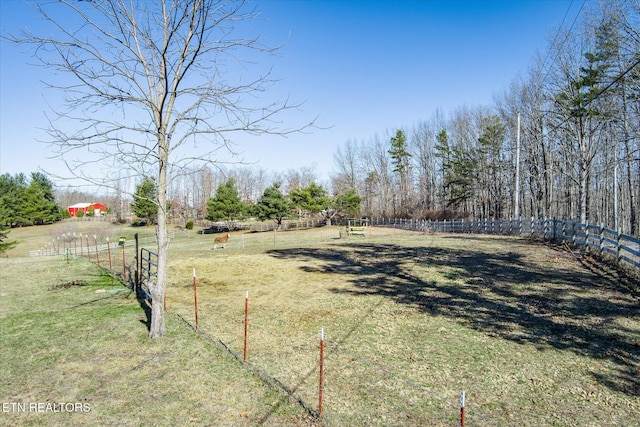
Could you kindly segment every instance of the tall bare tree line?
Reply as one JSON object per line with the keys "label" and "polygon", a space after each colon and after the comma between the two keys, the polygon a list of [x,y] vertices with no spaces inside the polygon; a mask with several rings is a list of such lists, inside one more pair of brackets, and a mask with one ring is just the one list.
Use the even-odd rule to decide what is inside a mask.
{"label": "tall bare tree line", "polygon": [[[363,141],[348,141],[336,151],[334,158],[337,172],[333,178],[334,191],[341,191],[346,187],[355,187],[363,198],[363,215],[426,217],[433,211],[453,210],[459,214],[483,218],[512,218],[515,214],[517,120],[520,115],[520,217],[558,217],[614,226],[624,233],[639,235],[640,186],[640,1],[630,0],[603,3],[599,9],[584,11],[571,31],[557,31],[544,55],[533,59],[532,65],[497,96],[491,106],[461,107],[445,116],[441,110],[404,132],[408,135],[410,186],[393,172],[392,159],[388,152],[393,135],[375,135]],[[410,206],[398,206],[394,199]]]}

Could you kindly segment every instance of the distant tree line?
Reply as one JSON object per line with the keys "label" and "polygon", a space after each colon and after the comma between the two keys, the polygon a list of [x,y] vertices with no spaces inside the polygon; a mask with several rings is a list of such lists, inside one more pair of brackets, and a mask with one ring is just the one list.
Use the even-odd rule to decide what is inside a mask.
{"label": "distant tree line", "polygon": [[558,31],[547,49],[523,75],[516,77],[508,88],[496,96],[492,106],[462,107],[447,115],[438,110],[428,119],[392,135],[376,136],[360,141],[346,141],[334,155],[337,172],[331,180],[335,192],[354,187],[363,198],[363,214],[370,216],[396,216],[420,218],[447,210],[478,218],[557,217],[612,226],[627,234],[639,235],[640,183],[640,2],[617,0],[602,3],[600,10],[583,10],[580,20],[568,31]]}
{"label": "distant tree line", "polygon": [[37,172],[31,175],[29,180],[23,173],[12,176],[8,174],[0,175],[0,254],[16,245],[16,241],[9,241],[9,229],[15,227],[48,224],[58,221],[62,218],[62,212],[55,200],[53,186],[51,182],[44,174]]}
{"label": "distant tree line", "polygon": [[[237,221],[249,218],[255,218],[262,221],[273,220],[279,227],[285,219],[313,216],[322,216],[327,225],[331,225],[333,219],[338,218],[359,215],[361,199],[352,188],[343,193],[330,196],[328,190],[314,181],[305,186],[299,186],[283,194],[281,182],[277,181],[265,188],[262,194],[257,200],[249,199],[241,193],[235,178],[231,177],[220,183],[212,196],[207,198],[203,216],[191,209],[185,209],[185,205],[177,198],[176,202],[171,201],[167,206],[174,217],[183,217],[187,219],[200,216],[212,221],[224,221],[230,229],[234,228]],[[136,216],[151,224],[155,222],[156,207],[153,202],[156,189],[154,179],[146,177],[136,187],[131,206]],[[189,195],[181,194],[183,198],[189,199]],[[188,210],[192,215],[185,214]]]}

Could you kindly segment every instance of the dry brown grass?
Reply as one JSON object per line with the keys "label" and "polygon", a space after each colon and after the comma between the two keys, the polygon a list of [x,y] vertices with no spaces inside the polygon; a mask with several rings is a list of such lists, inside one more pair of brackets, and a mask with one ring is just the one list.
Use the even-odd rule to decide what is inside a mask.
{"label": "dry brown grass", "polygon": [[317,405],[318,330],[324,326],[327,339],[325,421],[331,425],[449,425],[456,420],[459,392],[467,391],[469,420],[479,425],[600,425],[609,421],[632,422],[640,405],[637,376],[639,363],[640,319],[637,296],[629,293],[616,277],[590,270],[570,254],[521,238],[486,236],[428,236],[377,228],[374,235],[364,239],[338,240],[338,234],[325,230],[326,239],[313,244],[319,233],[301,243],[293,238],[274,245],[265,238],[262,252],[245,244],[223,250],[192,250],[176,245],[170,262],[169,309],[193,320],[192,268],[197,269],[200,328],[221,339],[240,355],[242,351],[244,292],[250,292],[249,360],[292,389],[308,404]]}

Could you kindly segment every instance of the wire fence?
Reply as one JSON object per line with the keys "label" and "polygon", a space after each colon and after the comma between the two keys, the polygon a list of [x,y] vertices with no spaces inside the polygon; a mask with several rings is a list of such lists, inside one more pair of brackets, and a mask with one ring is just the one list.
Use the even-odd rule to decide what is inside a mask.
{"label": "wire fence", "polygon": [[[387,366],[396,366],[398,360],[387,360],[390,356],[382,354],[375,360],[363,355],[361,346],[371,346],[353,337],[345,337],[343,331],[319,330],[277,315],[274,311],[261,304],[259,297],[249,298],[249,290],[233,305],[197,297],[197,278],[194,270],[193,281],[194,294],[191,307],[184,301],[167,301],[167,312],[178,318],[202,337],[224,349],[267,383],[285,393],[325,426],[364,425],[405,426],[411,425],[422,426],[480,425],[491,426],[500,424],[481,412],[471,399],[461,404],[461,390],[435,391],[421,380],[420,370],[410,369],[399,372]],[[367,308],[369,314],[374,317],[377,303]],[[363,327],[363,321],[359,320],[352,326]]]}
{"label": "wire fence", "polygon": [[[640,274],[640,239],[620,233],[606,226],[555,219],[485,219],[437,221],[388,218],[372,218],[369,222],[372,227],[389,227],[426,233],[464,233],[532,236],[568,242],[604,257],[612,258],[616,265],[629,267]],[[242,248],[308,244],[308,238],[301,238],[300,231],[316,227],[319,231],[316,242],[323,242],[331,239],[347,237],[346,233],[340,232],[337,237],[334,232],[322,233],[323,220],[311,219],[305,220],[288,221],[279,226],[273,222],[256,223],[245,226],[246,230],[236,236],[230,247]],[[38,250],[29,251],[29,256],[49,256],[58,255],[95,257],[98,262],[102,253],[121,248],[134,246],[133,241],[109,241],[109,238],[71,233],[65,233]],[[188,238],[197,232],[184,230],[170,233],[170,239]],[[156,242],[156,237],[140,237],[140,244],[144,246]],[[362,232],[365,238],[371,233]]]}

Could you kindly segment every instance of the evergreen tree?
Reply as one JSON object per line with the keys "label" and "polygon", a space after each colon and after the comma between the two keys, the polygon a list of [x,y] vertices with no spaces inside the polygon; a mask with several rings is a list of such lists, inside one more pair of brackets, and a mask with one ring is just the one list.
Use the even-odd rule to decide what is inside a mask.
{"label": "evergreen tree", "polygon": [[0,175],[0,216],[8,227],[13,227],[30,225],[30,221],[25,215],[25,197],[24,193],[27,187],[26,178],[24,174],[17,174],[13,177],[8,174]]}
{"label": "evergreen tree", "polygon": [[437,135],[438,144],[435,147],[438,152],[436,155],[442,159],[443,185],[444,189],[445,203],[448,208],[457,209],[466,201],[472,197],[475,178],[476,164],[476,160],[473,154],[459,147],[450,146],[445,129]]}
{"label": "evergreen tree", "polygon": [[476,168],[477,192],[479,192],[481,212],[483,217],[488,218],[501,218],[503,213],[504,206],[507,195],[505,192],[507,184],[503,182],[504,178],[504,172],[507,168],[506,162],[504,161],[502,153],[506,130],[504,125],[498,116],[494,115],[483,119],[483,130],[481,135],[478,139],[478,147],[475,154],[476,164]]}
{"label": "evergreen tree", "polygon": [[156,222],[158,209],[155,201],[156,199],[156,186],[155,179],[146,176],[141,183],[137,185],[133,197],[133,202],[131,205],[132,210],[138,218],[145,220],[147,224],[153,224]]}
{"label": "evergreen tree", "polygon": [[435,151],[435,156],[441,159],[441,165],[440,172],[442,175],[442,192],[439,196],[445,201],[445,205],[450,199],[447,183],[450,179],[451,170],[448,166],[451,161],[451,156],[452,152],[449,146],[449,138],[446,129],[442,129],[436,136],[437,143],[434,147]]}
{"label": "evergreen tree", "polygon": [[[0,225],[0,254],[4,253],[8,250],[14,247],[17,243],[16,241],[6,241],[8,238],[8,227],[3,225]],[[0,221],[2,221],[2,218],[0,218]]]}
{"label": "evergreen tree", "polygon": [[6,226],[13,227],[47,224],[60,220],[62,216],[62,211],[55,201],[52,183],[43,173],[32,173],[30,182],[28,183],[25,175],[21,173],[13,177],[8,174],[0,175],[0,215]]}
{"label": "evergreen tree", "polygon": [[565,164],[561,172],[577,184],[580,216],[580,222],[586,223],[589,217],[592,171],[596,155],[602,148],[601,130],[611,117],[611,113],[607,107],[596,101],[599,97],[604,86],[606,74],[610,64],[605,61],[604,53],[595,54],[588,52],[583,55],[586,63],[580,67],[578,75],[567,75],[567,82],[563,91],[556,95],[555,100],[557,118],[559,122],[556,126],[557,130],[565,136],[562,147]]}
{"label": "evergreen tree", "polygon": [[211,198],[207,201],[207,219],[214,221],[222,220],[226,221],[230,229],[234,229],[234,222],[243,218],[248,208],[246,203],[242,202],[234,179],[231,178],[219,186],[216,191],[215,197]]}
{"label": "evergreen tree", "polygon": [[289,217],[291,213],[292,205],[290,201],[286,199],[280,189],[281,183],[278,182],[267,188],[256,206],[256,216],[262,221],[269,219],[274,220],[280,229],[283,219]]}
{"label": "evergreen tree", "polygon": [[43,174],[39,172],[31,173],[31,180],[29,185],[24,194],[24,216],[28,218],[31,224],[36,225],[49,224],[58,221],[62,219],[62,212],[60,208],[56,203],[53,189],[53,185],[49,179]]}
{"label": "evergreen tree", "polygon": [[323,187],[313,182],[309,186],[293,190],[290,195],[291,201],[300,209],[306,211],[310,214],[320,214],[325,218],[327,225],[331,225],[331,218],[335,216],[336,212],[332,205],[332,201],[327,192]]}
{"label": "evergreen tree", "polygon": [[392,159],[393,171],[398,174],[399,182],[399,187],[398,191],[399,199],[399,204],[398,208],[403,216],[408,216],[410,212],[409,180],[410,168],[410,161],[411,155],[408,150],[406,134],[401,130],[397,130],[396,135],[390,139],[391,148],[388,151]]}
{"label": "evergreen tree", "polygon": [[357,194],[355,189],[350,189],[344,193],[337,195],[334,200],[334,206],[339,216],[354,217],[359,216],[360,210],[360,205],[362,198]]}
{"label": "evergreen tree", "polygon": [[409,168],[409,160],[411,156],[408,150],[407,143],[407,138],[402,130],[398,130],[395,136],[390,139],[391,148],[388,152],[391,156],[394,168],[393,171],[401,175],[401,176],[407,173]]}
{"label": "evergreen tree", "polygon": [[7,206],[2,203],[4,199],[0,198],[0,254],[4,253],[8,250],[15,246],[18,243],[15,241],[7,241],[10,227],[9,219],[10,211]]}
{"label": "evergreen tree", "polygon": [[475,174],[476,170],[476,161],[473,154],[455,146],[451,151],[450,161],[444,166],[449,170],[448,179],[445,184],[449,197],[446,203],[448,208],[457,209],[465,202],[473,196],[474,183],[476,178]]}
{"label": "evergreen tree", "polygon": [[309,186],[296,189],[291,192],[290,197],[292,202],[300,209],[306,211],[310,214],[322,213],[322,211],[328,209],[331,204],[331,200],[326,190],[321,186],[313,182]]}

